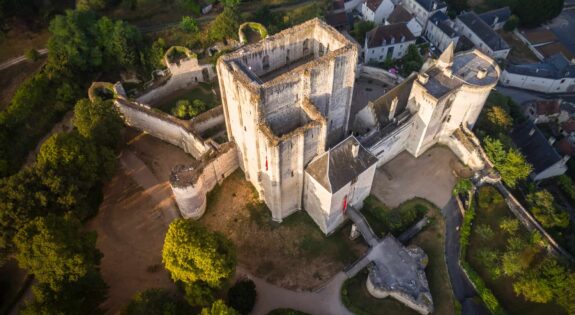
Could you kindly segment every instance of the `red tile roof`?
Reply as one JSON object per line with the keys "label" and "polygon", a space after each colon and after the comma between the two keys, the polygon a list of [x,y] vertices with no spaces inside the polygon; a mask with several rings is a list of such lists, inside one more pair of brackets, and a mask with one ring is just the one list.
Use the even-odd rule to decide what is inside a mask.
{"label": "red tile roof", "polygon": [[562,155],[567,155],[574,156],[575,154],[575,146],[571,143],[567,137],[566,137],[559,141],[559,142],[557,145],[557,147],[560,153],[564,154]]}
{"label": "red tile roof", "polygon": [[575,132],[575,120],[573,119],[569,119],[561,124],[561,127],[565,132],[570,133]]}
{"label": "red tile roof", "polygon": [[375,12],[382,2],[384,0],[367,0],[366,4],[368,8]]}
{"label": "red tile roof", "polygon": [[546,100],[544,101],[539,101],[535,102],[535,106],[536,112],[539,115],[548,115],[559,114],[560,112],[560,101],[558,100]]}

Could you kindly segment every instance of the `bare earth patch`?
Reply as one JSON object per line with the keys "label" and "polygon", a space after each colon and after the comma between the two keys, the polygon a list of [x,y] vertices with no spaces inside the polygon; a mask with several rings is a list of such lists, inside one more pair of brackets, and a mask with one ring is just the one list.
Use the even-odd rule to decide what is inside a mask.
{"label": "bare earth patch", "polygon": [[303,211],[298,212],[285,219],[281,224],[272,222],[268,209],[258,201],[250,183],[245,180],[242,172],[237,171],[227,179],[220,187],[216,187],[208,197],[208,209],[200,221],[212,230],[219,231],[232,240],[236,247],[239,265],[251,273],[273,284],[290,289],[312,290],[319,287],[363,254],[368,249],[361,239],[350,241],[347,237],[350,228],[348,224],[329,237],[325,237],[309,216]]}
{"label": "bare earth patch", "polygon": [[114,314],[121,310],[137,292],[152,288],[165,288],[175,292],[177,291],[161,261],[161,253],[166,232],[171,221],[179,216],[167,178],[172,165],[179,163],[195,163],[192,157],[184,153],[181,149],[129,128],[126,133],[128,144],[121,154],[117,174],[104,186],[104,199],[97,216],[88,223],[88,228],[98,233],[97,247],[104,255],[101,264],[102,275],[109,287],[109,298],[102,306],[109,314]]}

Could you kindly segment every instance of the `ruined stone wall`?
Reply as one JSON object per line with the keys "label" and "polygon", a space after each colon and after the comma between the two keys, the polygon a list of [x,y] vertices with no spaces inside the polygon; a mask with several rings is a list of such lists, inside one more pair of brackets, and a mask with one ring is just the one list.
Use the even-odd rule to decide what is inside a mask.
{"label": "ruined stone wall", "polygon": [[129,101],[122,98],[117,98],[114,102],[121,114],[126,124],[150,134],[162,140],[177,146],[197,159],[201,159],[204,154],[208,152],[209,148],[200,137],[193,132],[184,122],[164,113],[155,110],[143,104]]}
{"label": "ruined stone wall", "polygon": [[174,170],[170,182],[176,201],[181,213],[184,218],[199,219],[205,212],[207,204],[207,193],[213,189],[217,184],[221,184],[223,180],[233,173],[238,167],[237,151],[235,146],[231,141],[222,145],[214,157],[202,162],[197,168]]}
{"label": "ruined stone wall", "polygon": [[199,134],[201,134],[211,129],[219,126],[223,126],[225,123],[223,112],[223,107],[220,105],[198,115],[192,119],[191,119],[190,123],[195,131]]}
{"label": "ruined stone wall", "polygon": [[459,139],[454,135],[447,137],[440,137],[439,143],[443,144],[449,147],[452,152],[457,156],[460,161],[474,171],[478,171],[484,168],[485,166],[480,154],[474,147],[467,144]]}
{"label": "ruined stone wall", "polygon": [[210,64],[206,65],[200,65],[196,58],[182,60],[179,64],[168,64],[168,67],[171,73],[171,77],[165,84],[142,95],[137,98],[138,102],[146,104],[153,104],[169,96],[174,92],[185,89],[189,89],[201,82],[209,82],[215,78],[216,74],[214,67]]}
{"label": "ruined stone wall", "polygon": [[415,303],[412,297],[404,293],[399,292],[395,291],[389,291],[380,289],[375,287],[371,281],[370,277],[367,277],[366,284],[367,289],[370,294],[375,297],[379,299],[387,298],[388,297],[392,297],[405,305],[423,315],[427,315],[433,311],[433,307],[430,307],[426,305]]}

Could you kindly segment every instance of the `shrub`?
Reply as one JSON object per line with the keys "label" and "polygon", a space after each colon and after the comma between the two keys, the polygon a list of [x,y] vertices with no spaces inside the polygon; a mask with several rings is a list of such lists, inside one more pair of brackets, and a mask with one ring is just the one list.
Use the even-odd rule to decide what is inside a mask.
{"label": "shrub", "polygon": [[191,17],[189,16],[184,16],[181,21],[179,25],[180,29],[185,32],[188,33],[195,33],[199,31],[199,27],[197,21]]}
{"label": "shrub", "polygon": [[186,300],[190,305],[195,306],[205,307],[211,305],[215,300],[214,294],[215,294],[214,290],[203,281],[196,281],[190,284],[185,284],[184,291],[185,289],[185,296]]}
{"label": "shrub", "polygon": [[25,54],[26,59],[27,59],[30,61],[36,61],[38,60],[40,56],[39,52],[35,49],[29,49]]}
{"label": "shrub", "polygon": [[252,310],[255,304],[257,294],[255,285],[253,281],[248,279],[237,281],[233,287],[229,289],[228,294],[228,301],[229,305],[238,311],[243,315],[249,314]]}

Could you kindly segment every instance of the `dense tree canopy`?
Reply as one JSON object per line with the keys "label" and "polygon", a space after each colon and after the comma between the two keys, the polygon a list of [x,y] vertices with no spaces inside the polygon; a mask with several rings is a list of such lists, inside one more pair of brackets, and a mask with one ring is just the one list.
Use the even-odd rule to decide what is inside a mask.
{"label": "dense tree canopy", "polygon": [[240,313],[236,311],[236,310],[232,308],[227,306],[222,300],[216,300],[218,301],[214,302],[210,308],[203,308],[201,312],[201,315],[240,315]]}
{"label": "dense tree canopy", "polygon": [[135,296],[125,308],[122,312],[122,315],[168,315],[191,314],[192,311],[186,304],[179,301],[169,292],[163,289],[149,289],[145,291],[137,293]]}
{"label": "dense tree canopy", "polygon": [[164,243],[162,255],[165,266],[174,281],[181,281],[185,283],[190,284],[196,281],[203,281],[213,287],[219,287],[224,281],[232,276],[235,270],[236,261],[235,252],[232,243],[219,233],[213,233],[209,231],[202,225],[194,221],[181,219],[177,219],[170,224]]}
{"label": "dense tree canopy", "polygon": [[252,310],[255,304],[257,294],[255,284],[254,282],[248,279],[244,279],[237,282],[234,286],[229,289],[228,294],[228,301],[229,305],[243,315],[249,314]]}
{"label": "dense tree canopy", "polygon": [[209,27],[209,36],[211,40],[215,41],[224,40],[227,38],[237,38],[237,33],[240,23],[240,18],[236,10],[229,7],[225,7],[222,13],[219,14],[214,21],[212,21]]}
{"label": "dense tree canopy", "polygon": [[119,139],[123,123],[112,100],[105,100],[97,99],[93,102],[87,99],[83,99],[77,102],[74,111],[74,124],[80,135],[93,142],[100,145],[104,145],[111,148],[115,147]]}
{"label": "dense tree canopy", "polygon": [[48,285],[51,289],[57,291],[61,289],[63,284],[75,282],[84,277],[99,264],[101,254],[95,249],[96,235],[92,233],[83,233],[81,224],[73,215],[57,216],[52,214],[45,217],[38,217],[22,227],[13,238],[18,252],[15,257],[20,267],[28,270],[40,283]]}
{"label": "dense tree canopy", "polygon": [[526,179],[532,171],[531,165],[527,163],[525,159],[517,149],[513,148],[506,150],[500,140],[495,140],[489,136],[484,138],[484,150],[500,174],[503,181],[506,184],[511,187],[515,187],[518,181]]}
{"label": "dense tree canopy", "polygon": [[527,196],[527,199],[531,206],[531,211],[540,223],[546,228],[559,227],[566,228],[569,224],[569,216],[567,212],[557,208],[553,195],[546,190],[541,190],[532,193]]}

